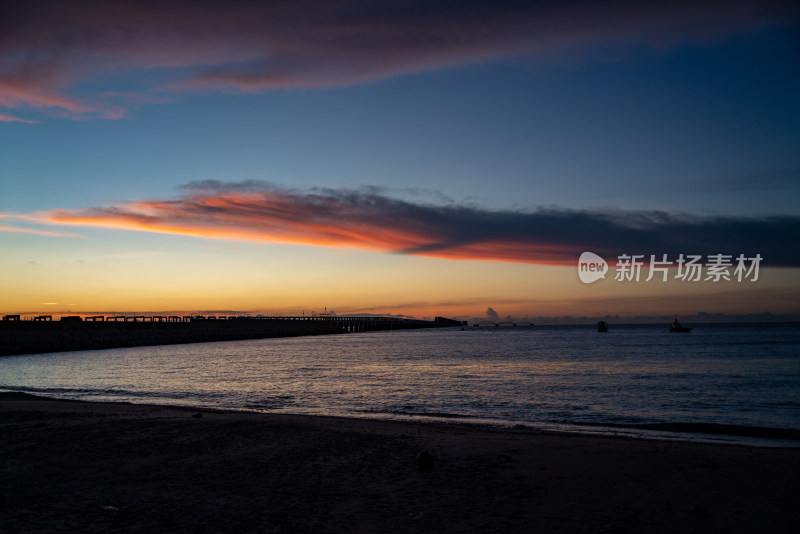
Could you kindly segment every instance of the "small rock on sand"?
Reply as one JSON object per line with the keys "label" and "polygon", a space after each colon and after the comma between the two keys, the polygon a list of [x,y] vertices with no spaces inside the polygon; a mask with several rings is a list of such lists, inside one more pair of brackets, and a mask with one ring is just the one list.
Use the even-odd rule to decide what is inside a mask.
{"label": "small rock on sand", "polygon": [[423,470],[429,470],[433,468],[434,464],[434,460],[431,454],[427,451],[423,451],[418,454],[416,458],[416,462],[418,469]]}

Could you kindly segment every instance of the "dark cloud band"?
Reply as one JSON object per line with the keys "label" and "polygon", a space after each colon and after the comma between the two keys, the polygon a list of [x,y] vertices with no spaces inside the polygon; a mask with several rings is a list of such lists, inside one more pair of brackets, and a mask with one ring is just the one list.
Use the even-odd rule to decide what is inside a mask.
{"label": "dark cloud band", "polygon": [[592,251],[612,262],[619,254],[668,254],[671,259],[680,254],[730,254],[761,255],[766,266],[800,266],[800,252],[793,244],[800,231],[800,216],[743,217],[720,216],[714,217],[655,211],[540,209],[526,210],[491,210],[468,204],[437,205],[394,198],[376,190],[323,189],[307,191],[283,189],[254,182],[240,184],[203,182],[183,187],[184,195],[179,199],[138,201],[111,207],[54,211],[38,216],[55,224],[88,225],[213,238],[270,241],[353,248],[462,260],[485,260],[573,266],[582,251]]}

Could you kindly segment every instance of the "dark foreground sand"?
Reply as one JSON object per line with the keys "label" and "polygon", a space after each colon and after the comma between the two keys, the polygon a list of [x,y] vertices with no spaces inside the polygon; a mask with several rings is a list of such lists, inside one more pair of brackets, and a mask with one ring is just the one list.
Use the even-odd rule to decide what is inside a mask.
{"label": "dark foreground sand", "polygon": [[[555,434],[457,425],[419,424],[327,418],[201,411],[139,405],[103,404],[39,400],[20,394],[0,394],[0,532],[397,532],[672,532],[800,532],[800,449],[773,449]],[[415,459],[420,450],[429,450],[436,462],[432,470],[418,470]]]}

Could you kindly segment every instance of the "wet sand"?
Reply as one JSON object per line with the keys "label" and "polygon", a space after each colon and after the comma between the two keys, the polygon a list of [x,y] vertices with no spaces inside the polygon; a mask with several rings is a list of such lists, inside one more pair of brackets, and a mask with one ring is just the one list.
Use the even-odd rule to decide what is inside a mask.
{"label": "wet sand", "polygon": [[[0,394],[0,532],[361,532],[365,533],[450,532],[671,532],[800,532],[800,449],[779,449],[547,433],[521,429],[229,412],[139,405],[41,400],[22,394]],[[419,469],[415,458],[424,449],[435,459],[432,469]]]}

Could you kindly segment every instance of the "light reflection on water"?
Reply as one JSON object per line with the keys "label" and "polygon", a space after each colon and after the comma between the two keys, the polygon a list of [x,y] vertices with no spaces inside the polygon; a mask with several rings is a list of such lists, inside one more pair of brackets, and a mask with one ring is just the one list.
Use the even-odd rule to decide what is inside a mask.
{"label": "light reflection on water", "polygon": [[0,388],[68,398],[174,404],[294,413],[417,419],[444,418],[450,420],[533,425],[548,428],[570,428],[576,425],[618,425],[625,427],[646,424],[689,423],[800,430],[800,327],[796,325],[700,325],[690,334],[669,334],[664,326],[613,326],[608,334],[598,334],[590,327],[525,327],[404,331],[134,348],[0,358]]}

